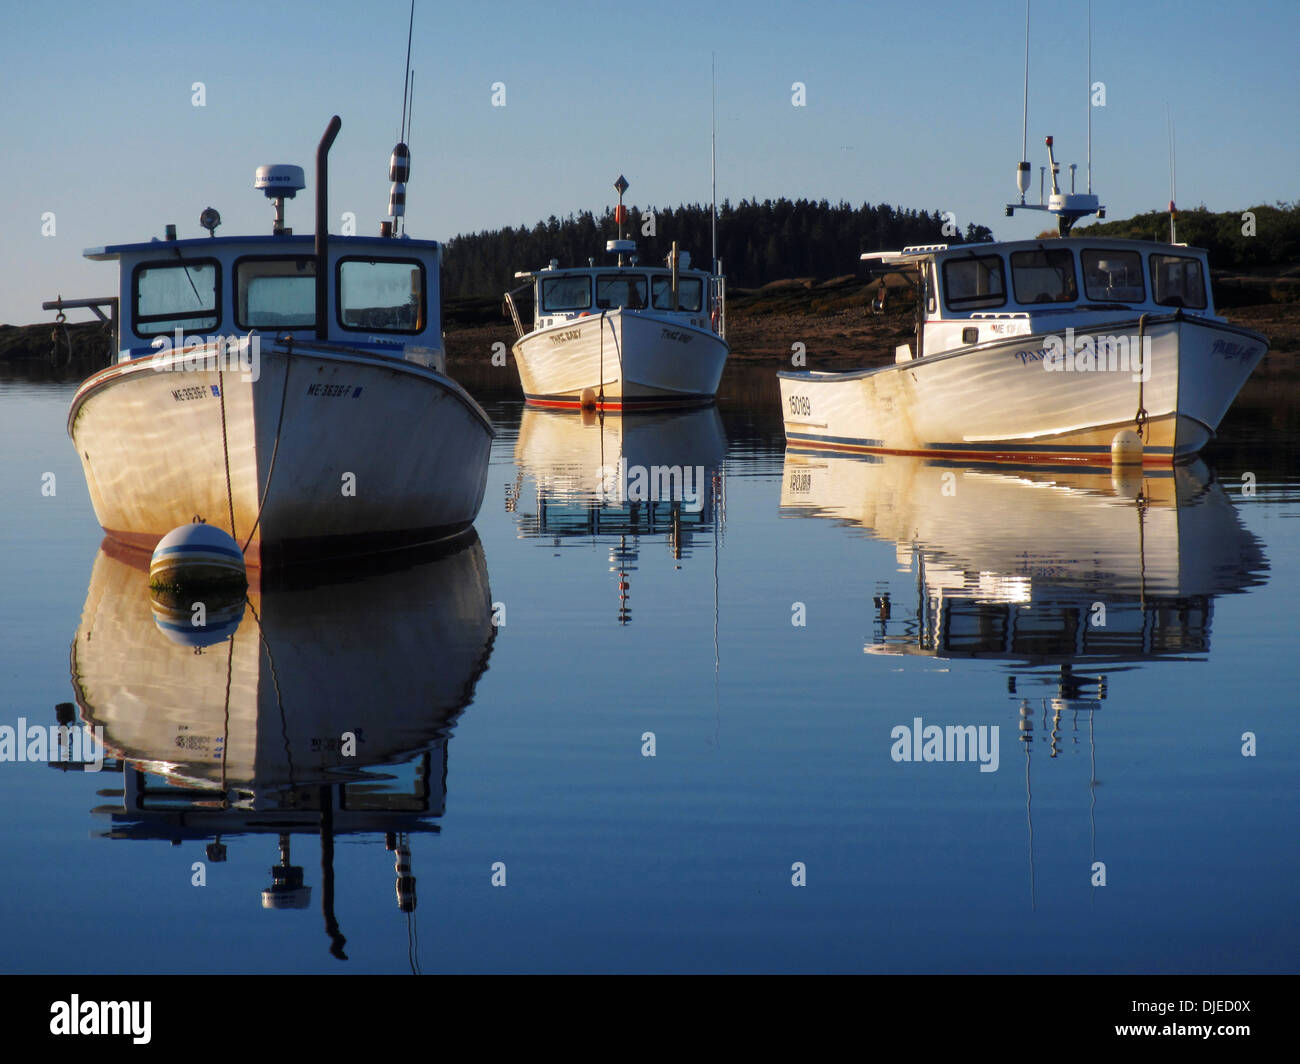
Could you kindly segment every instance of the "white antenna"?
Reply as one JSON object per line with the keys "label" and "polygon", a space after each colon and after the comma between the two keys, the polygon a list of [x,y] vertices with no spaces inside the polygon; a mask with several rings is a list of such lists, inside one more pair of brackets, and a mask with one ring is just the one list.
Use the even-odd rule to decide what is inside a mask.
{"label": "white antenna", "polygon": [[1025,58],[1024,103],[1022,129],[1022,147],[1021,160],[1018,167],[1017,180],[1021,204],[1025,204],[1025,194],[1028,190],[1031,170],[1027,157],[1027,118],[1029,83],[1029,36],[1030,14],[1030,0],[1026,0]]}
{"label": "white antenna", "polygon": [[712,100],[711,127],[711,176],[712,198],[711,223],[712,251],[712,272],[716,277],[718,270],[717,247],[717,235],[716,231],[717,219],[716,186],[716,53],[712,53],[711,66]]}
{"label": "white antenna", "polygon": [[1091,178],[1091,133],[1092,93],[1091,60],[1093,20],[1092,16],[1092,0],[1088,2],[1088,31],[1086,99],[1087,113],[1087,192],[1092,193]]}
{"label": "white antenna", "polygon": [[1027,158],[1027,116],[1029,81],[1029,57],[1030,11],[1030,0],[1026,0],[1025,60],[1024,94],[1022,130],[1022,159]]}
{"label": "white antenna", "polygon": [[1024,198],[1030,183],[1031,167],[1027,159],[1027,122],[1029,79],[1029,54],[1030,0],[1026,0],[1025,61],[1025,90],[1022,136],[1022,158],[1017,169],[1017,183],[1020,195],[1018,203],[1005,205],[1006,216],[1011,217],[1018,210],[1040,210],[1056,215],[1059,236],[1067,236],[1077,220],[1092,214],[1104,219],[1105,210],[1091,190],[1091,36],[1092,7],[1089,0],[1088,11],[1089,22],[1087,60],[1088,93],[1086,102],[1089,108],[1087,118],[1087,171],[1088,193],[1075,192],[1075,176],[1076,164],[1070,164],[1071,178],[1069,193],[1062,192],[1058,179],[1060,164],[1055,161],[1052,136],[1045,137],[1052,186],[1047,201],[1043,202],[1040,176],[1040,202],[1036,205],[1027,204]]}

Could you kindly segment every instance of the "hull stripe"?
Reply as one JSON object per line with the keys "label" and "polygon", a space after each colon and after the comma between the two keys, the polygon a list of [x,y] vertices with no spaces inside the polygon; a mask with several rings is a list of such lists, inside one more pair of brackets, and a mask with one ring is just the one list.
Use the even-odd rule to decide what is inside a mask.
{"label": "hull stripe", "polygon": [[[787,438],[792,446],[818,450],[841,450],[859,453],[896,454],[923,457],[1007,457],[1023,462],[1066,462],[1111,465],[1110,447],[1102,446],[1074,445],[1053,445],[938,443],[919,449],[886,448],[879,440],[860,440],[787,432]],[[1168,464],[1173,454],[1172,448],[1165,446],[1151,446],[1144,449],[1143,464]]]}

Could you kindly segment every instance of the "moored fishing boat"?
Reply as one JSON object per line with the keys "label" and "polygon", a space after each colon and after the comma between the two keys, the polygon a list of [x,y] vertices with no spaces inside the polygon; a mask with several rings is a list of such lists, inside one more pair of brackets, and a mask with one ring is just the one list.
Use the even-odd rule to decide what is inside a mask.
{"label": "moored fishing boat", "polygon": [[1178,245],[1082,236],[1061,239],[914,248],[863,255],[864,259],[909,275],[918,293],[916,343],[898,348],[893,365],[840,373],[786,371],[779,374],[787,441],[802,447],[998,460],[1111,462],[1113,445],[1126,431],[1137,437],[1143,464],[1166,464],[1195,455],[1214,435],[1229,406],[1268,348],[1265,336],[1231,324],[1214,312],[1206,251]]}
{"label": "moored fishing boat", "polygon": [[[801,447],[967,459],[1165,465],[1192,458],[1214,435],[1229,406],[1267,350],[1268,340],[1256,332],[1232,325],[1214,311],[1206,251],[1171,243],[1070,236],[1076,220],[1106,213],[1091,185],[1091,101],[1088,105],[1087,191],[1075,192],[1073,164],[1069,193],[1062,189],[1051,136],[1046,138],[1051,185],[1046,202],[1026,203],[1031,167],[1025,159],[1028,140],[1029,44],[1026,10],[1025,119],[1017,178],[1020,200],[1005,209],[1046,211],[1057,219],[1059,239],[913,247],[862,255],[877,270],[902,272],[917,293],[915,344],[898,346],[893,365],[844,373],[782,372],[779,377],[787,441]],[[1091,82],[1091,24],[1089,20],[1089,86]]]}
{"label": "moored fishing boat", "polygon": [[170,530],[196,518],[229,530],[253,566],[393,548],[449,538],[470,529],[482,502],[493,427],[480,406],[445,372],[439,289],[441,245],[399,234],[410,158],[404,142],[393,153],[389,215],[378,237],[332,236],[327,233],[327,154],[341,123],[334,118],[317,151],[316,237],[296,236],[283,223],[283,202],[305,186],[301,167],[259,167],[255,186],[276,202],[276,225],[269,236],[216,237],[219,215],[209,207],[200,219],[209,236],[179,240],[169,225],[166,239],[89,249],[87,258],[118,261],[120,318],[116,363],[85,380],[73,400],[67,427],[83,465],[96,517],[112,540],[149,550]]}
{"label": "moored fishing boat", "polygon": [[[690,254],[678,251],[675,242],[666,267],[641,266],[633,242],[620,233],[627,213],[621,201],[628,185],[621,175],[615,185],[621,199],[616,212],[620,237],[607,242],[606,252],[618,255],[615,266],[562,268],[556,259],[542,269],[515,273],[528,282],[505,296],[518,338],[512,348],[527,403],[532,405],[574,409],[589,408],[620,412],[709,403],[714,400],[729,349],[725,336],[725,283],[721,273],[690,269]],[[531,330],[525,330],[513,297],[531,286],[534,310]]]}

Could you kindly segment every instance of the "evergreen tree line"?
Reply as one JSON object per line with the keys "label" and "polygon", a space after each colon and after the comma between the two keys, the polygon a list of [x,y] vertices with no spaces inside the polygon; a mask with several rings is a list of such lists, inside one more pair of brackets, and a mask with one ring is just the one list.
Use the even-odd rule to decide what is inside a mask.
{"label": "evergreen tree line", "polygon": [[[968,224],[965,234],[945,235],[942,214],[868,203],[854,209],[849,203],[783,199],[723,204],[719,208],[717,227],[718,253],[730,285],[748,288],[791,277],[812,277],[822,280],[856,272],[862,251],[900,249],[908,245],[990,240],[992,231],[982,225]],[[492,296],[515,287],[514,272],[545,267],[554,257],[562,267],[585,266],[591,257],[599,267],[613,260],[604,250],[605,242],[618,236],[612,207],[598,216],[586,211],[561,219],[553,216],[533,227],[507,228],[454,237],[445,244],[443,287],[444,297]],[[660,209],[629,206],[623,235],[636,241],[641,263],[663,265],[675,239],[681,251],[690,251],[693,267],[708,269],[711,251],[711,214],[709,206],[696,204]]]}
{"label": "evergreen tree line", "polygon": [[[1203,207],[1176,211],[1176,235],[1179,242],[1208,250],[1211,268],[1244,271],[1282,269],[1300,264],[1300,203],[1280,203],[1273,206],[1255,206],[1246,211],[1212,212]],[[1124,220],[1099,223],[1076,229],[1072,235],[1079,236],[1087,233],[1123,238],[1168,241],[1170,233],[1168,211],[1153,211]]]}

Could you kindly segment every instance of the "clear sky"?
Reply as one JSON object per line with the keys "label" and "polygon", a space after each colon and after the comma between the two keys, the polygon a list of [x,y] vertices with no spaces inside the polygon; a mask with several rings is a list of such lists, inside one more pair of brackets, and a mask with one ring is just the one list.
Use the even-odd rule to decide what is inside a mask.
{"label": "clear sky", "polygon": [[[1045,226],[1042,215],[1004,217],[1021,151],[1024,2],[675,2],[628,5],[545,2],[441,3],[417,0],[412,65],[415,75],[408,232],[436,239],[607,206],[620,171],[630,180],[629,204],[706,203],[709,197],[710,55],[717,54],[718,200],[783,196],[879,203],[955,212],[959,224],[986,223],[999,238],[1027,237]],[[400,120],[408,0],[64,3],[4,2],[0,38],[0,323],[47,321],[42,299],[111,294],[117,285],[114,265],[83,260],[84,247],[158,237],[170,221],[192,236],[204,206],[220,209],[223,235],[270,231],[271,207],[251,186],[257,164],[294,161],[307,171],[308,189],[288,207],[288,223],[301,233],[311,233],[314,147],[334,112],[344,123],[331,156],[331,229],[347,209],[356,213],[359,232],[376,231],[387,205],[387,161]],[[1114,219],[1165,205],[1170,195],[1166,103],[1176,124],[1178,204],[1224,210],[1299,198],[1300,0],[1094,1],[1093,79],[1105,84],[1106,105],[1093,109],[1093,184]],[[1087,0],[1033,0],[1029,123],[1035,199],[1044,134],[1054,133],[1060,162],[1085,163]],[[793,106],[794,82],[805,85],[805,106]],[[493,106],[494,82],[505,87],[505,106]],[[194,106],[194,82],[203,82],[204,106]]]}

